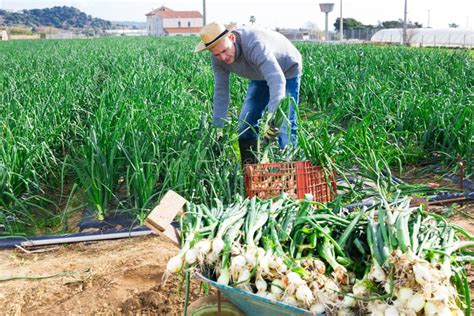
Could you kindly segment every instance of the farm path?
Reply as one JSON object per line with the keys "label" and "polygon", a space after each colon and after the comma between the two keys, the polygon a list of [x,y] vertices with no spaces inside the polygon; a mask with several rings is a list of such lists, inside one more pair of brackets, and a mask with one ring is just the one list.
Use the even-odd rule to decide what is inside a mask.
{"label": "farm path", "polygon": [[[181,314],[184,294],[178,290],[180,281],[172,275],[163,286],[162,277],[168,259],[179,251],[172,244],[155,235],[121,240],[60,246],[50,252],[28,254],[16,249],[0,251],[0,278],[20,276],[45,276],[75,271],[79,273],[43,279],[23,279],[0,282],[0,315],[113,315],[122,314],[131,315],[141,314],[166,315]],[[193,281],[192,288],[193,294],[191,299],[197,298],[199,291],[198,283]]]}

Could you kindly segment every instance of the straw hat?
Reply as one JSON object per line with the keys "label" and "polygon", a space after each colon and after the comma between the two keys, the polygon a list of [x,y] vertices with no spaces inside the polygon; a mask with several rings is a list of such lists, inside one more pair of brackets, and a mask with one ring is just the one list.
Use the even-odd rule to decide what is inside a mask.
{"label": "straw hat", "polygon": [[195,48],[194,52],[199,52],[210,49],[217,45],[220,42],[231,34],[229,30],[225,28],[225,26],[217,22],[212,22],[203,26],[200,32],[201,41]]}

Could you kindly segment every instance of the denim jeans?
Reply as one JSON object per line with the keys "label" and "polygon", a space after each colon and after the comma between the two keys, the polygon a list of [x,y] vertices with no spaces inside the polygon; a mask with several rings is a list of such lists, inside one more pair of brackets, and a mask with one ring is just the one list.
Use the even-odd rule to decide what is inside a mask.
{"label": "denim jeans", "polygon": [[[249,140],[256,139],[259,133],[258,122],[262,117],[269,101],[269,88],[266,81],[251,80],[247,92],[246,98],[239,117],[238,133],[240,140]],[[291,124],[290,129],[287,128],[287,120],[284,119],[279,131],[278,141],[280,148],[284,148],[289,144],[297,145],[296,135],[297,125],[295,106],[297,106],[299,99],[300,77],[294,77],[296,78],[286,79],[286,94],[291,96],[296,102],[290,106],[289,120]],[[289,139],[288,135],[288,130],[290,130],[291,135]]]}

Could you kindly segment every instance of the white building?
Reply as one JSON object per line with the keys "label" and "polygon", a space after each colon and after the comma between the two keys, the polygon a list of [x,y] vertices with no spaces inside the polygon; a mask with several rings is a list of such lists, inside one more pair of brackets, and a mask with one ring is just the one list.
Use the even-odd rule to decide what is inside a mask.
{"label": "white building", "polygon": [[6,30],[0,30],[0,40],[4,40],[4,41],[9,39],[9,38],[8,34]]}
{"label": "white building", "polygon": [[114,36],[143,36],[148,35],[148,33],[146,29],[111,29],[109,30],[105,30],[105,32],[107,35]]}
{"label": "white building", "polygon": [[147,20],[147,29],[148,35],[163,36],[188,35],[195,35],[199,33],[203,25],[203,15],[198,11],[175,11],[169,8],[163,6],[146,14]]}

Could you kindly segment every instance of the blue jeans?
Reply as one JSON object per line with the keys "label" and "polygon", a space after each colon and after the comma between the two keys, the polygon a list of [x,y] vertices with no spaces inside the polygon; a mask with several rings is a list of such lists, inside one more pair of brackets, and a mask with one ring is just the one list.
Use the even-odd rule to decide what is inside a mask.
{"label": "blue jeans", "polygon": [[[269,88],[266,81],[251,80],[247,91],[247,95],[239,117],[238,134],[240,140],[248,140],[257,139],[259,131],[258,122],[262,117],[269,101]],[[292,144],[296,146],[297,142],[296,134],[297,126],[297,121],[295,107],[298,103],[299,99],[300,76],[286,80],[286,94],[291,96],[295,102],[291,104],[290,108],[289,121],[291,125],[290,131],[291,135],[290,139],[288,136],[287,120],[285,118],[279,132],[278,140],[280,148],[285,148],[288,144]]]}

